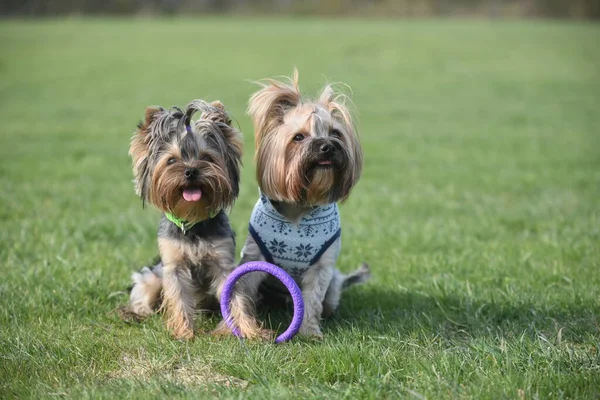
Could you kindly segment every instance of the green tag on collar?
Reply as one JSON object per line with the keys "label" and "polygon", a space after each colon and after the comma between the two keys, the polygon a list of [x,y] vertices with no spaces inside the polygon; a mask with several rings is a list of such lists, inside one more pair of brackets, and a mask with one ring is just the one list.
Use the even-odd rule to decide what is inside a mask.
{"label": "green tag on collar", "polygon": [[[194,226],[199,222],[189,222],[185,220],[181,219],[177,217],[173,214],[168,212],[165,212],[165,217],[172,222],[184,232],[188,231]],[[218,213],[219,212],[210,211],[209,216],[210,219],[214,218]]]}

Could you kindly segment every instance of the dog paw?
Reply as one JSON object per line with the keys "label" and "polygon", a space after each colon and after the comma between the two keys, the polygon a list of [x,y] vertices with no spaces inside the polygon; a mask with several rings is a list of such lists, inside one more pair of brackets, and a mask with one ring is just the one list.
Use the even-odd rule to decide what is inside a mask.
{"label": "dog paw", "polygon": [[186,328],[182,328],[177,330],[172,331],[172,335],[174,339],[185,341],[190,340],[194,338],[194,331],[191,329]]}
{"label": "dog paw", "polygon": [[188,341],[193,339],[194,337],[194,332],[192,331],[184,331],[186,332],[182,332],[174,333],[173,336],[175,339],[183,341]]}
{"label": "dog paw", "polygon": [[267,329],[260,329],[256,335],[255,334],[254,339],[257,339],[265,341],[270,341],[274,340],[276,333],[275,331]]}
{"label": "dog paw", "polygon": [[324,337],[322,332],[321,332],[320,328],[316,327],[306,327],[302,326],[299,332],[300,335],[316,340],[323,340]]}
{"label": "dog paw", "polygon": [[260,341],[273,341],[276,333],[274,331],[266,329],[257,329],[259,330],[254,330],[250,331],[242,332],[242,336],[247,339],[249,340]]}
{"label": "dog paw", "polygon": [[[272,341],[275,335],[275,332],[267,329],[254,328],[256,329],[247,329],[241,331],[242,337],[252,340]],[[217,326],[211,333],[211,335],[218,337],[228,336],[233,334],[231,329],[227,325],[223,320]]]}
{"label": "dog paw", "polygon": [[116,310],[120,318],[124,321],[128,323],[135,322],[141,322],[145,320],[149,315],[140,314],[136,312],[129,306],[121,306]]}
{"label": "dog paw", "polygon": [[213,336],[220,337],[227,336],[232,334],[231,330],[224,321],[220,321],[217,326],[210,334]]}

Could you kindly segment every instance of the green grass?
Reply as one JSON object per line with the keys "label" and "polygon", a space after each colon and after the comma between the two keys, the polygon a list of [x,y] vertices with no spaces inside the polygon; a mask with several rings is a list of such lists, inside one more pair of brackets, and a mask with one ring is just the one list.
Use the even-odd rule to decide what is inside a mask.
{"label": "green grass", "polygon": [[[226,398],[471,398],[475,399],[592,398],[600,397],[600,54],[600,26],[553,22],[299,20],[295,19],[74,19],[0,22],[0,398],[91,398],[204,397],[215,394]],[[126,325],[114,311],[127,298],[116,293],[127,287],[130,273],[156,255],[156,210],[143,210],[133,191],[127,148],[130,136],[146,105],[182,105],[194,98],[221,99],[232,112],[247,138],[242,193],[231,215],[234,228],[242,238],[257,192],[254,176],[251,123],[244,113],[246,101],[255,88],[248,80],[291,73],[297,65],[303,89],[312,94],[328,80],[351,85],[366,157],[364,177],[343,209],[344,243],[338,267],[348,272],[364,259],[372,265],[373,277],[369,284],[346,291],[337,317],[325,322],[323,343],[297,338],[284,346],[202,336],[187,344],[170,339],[159,315],[142,324]],[[200,329],[210,330],[218,321],[216,317],[197,322]]]}

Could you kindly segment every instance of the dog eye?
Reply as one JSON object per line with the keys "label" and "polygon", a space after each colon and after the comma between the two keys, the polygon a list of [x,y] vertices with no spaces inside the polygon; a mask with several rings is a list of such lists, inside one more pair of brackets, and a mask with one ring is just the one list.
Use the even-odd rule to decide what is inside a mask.
{"label": "dog eye", "polygon": [[170,158],[167,162],[168,165],[170,165],[174,164],[177,160],[174,158]]}
{"label": "dog eye", "polygon": [[338,138],[337,139],[341,138],[341,132],[339,130],[333,129],[334,130],[330,131],[329,135],[334,138]]}
{"label": "dog eye", "polygon": [[299,142],[303,140],[304,140],[305,136],[304,135],[299,133],[300,134],[296,134],[293,139],[294,141]]}
{"label": "dog eye", "polygon": [[200,157],[201,162],[202,161],[210,162],[212,161],[212,157],[210,155],[206,154],[205,154]]}

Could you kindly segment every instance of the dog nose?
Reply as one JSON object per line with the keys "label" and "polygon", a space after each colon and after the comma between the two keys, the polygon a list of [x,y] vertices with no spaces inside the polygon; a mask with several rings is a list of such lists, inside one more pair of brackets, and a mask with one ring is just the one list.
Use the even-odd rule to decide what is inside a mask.
{"label": "dog nose", "polygon": [[197,178],[199,173],[198,169],[194,168],[186,168],[184,172],[184,176],[189,179],[192,179]]}
{"label": "dog nose", "polygon": [[327,154],[333,152],[334,148],[335,147],[331,144],[327,143],[322,145],[321,144],[320,151],[323,153]]}

